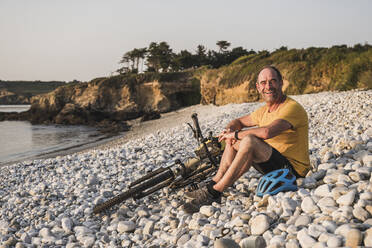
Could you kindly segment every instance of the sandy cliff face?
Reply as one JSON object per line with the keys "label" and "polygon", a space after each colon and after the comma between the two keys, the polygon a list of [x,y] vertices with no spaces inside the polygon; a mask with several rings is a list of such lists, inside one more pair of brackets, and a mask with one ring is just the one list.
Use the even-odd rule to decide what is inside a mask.
{"label": "sandy cliff face", "polygon": [[[253,102],[259,100],[259,94],[256,88],[256,81],[254,73],[246,75],[244,80],[229,81],[229,76],[226,75],[226,71],[230,69],[222,68],[223,69],[212,70],[208,71],[202,75],[200,82],[201,94],[202,98],[200,103],[205,104],[223,105],[231,103],[236,103]],[[309,76],[307,81],[303,84],[289,80],[288,80],[293,72],[284,69],[282,70],[283,80],[283,91],[287,94],[298,94],[318,92],[329,90],[331,83],[331,77],[327,75],[320,76],[314,75]],[[238,71],[235,67],[234,69]]]}
{"label": "sandy cliff face", "polygon": [[256,101],[260,98],[255,88],[249,81],[245,81],[241,84],[235,87],[229,88],[221,84],[219,79],[208,79],[208,77],[203,77],[201,81],[201,92],[202,98],[201,102],[204,104],[208,104],[223,105],[231,103],[239,103]]}

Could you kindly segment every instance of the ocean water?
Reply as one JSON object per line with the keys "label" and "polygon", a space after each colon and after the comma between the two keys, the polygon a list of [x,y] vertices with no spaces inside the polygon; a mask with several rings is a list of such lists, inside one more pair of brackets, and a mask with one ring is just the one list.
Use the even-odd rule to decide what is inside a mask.
{"label": "ocean water", "polygon": [[27,111],[30,107],[30,105],[0,105],[0,112],[20,112]]}
{"label": "ocean water", "polygon": [[[77,148],[86,144],[94,143],[105,138],[105,136],[99,133],[95,128],[83,126],[48,125],[33,125],[26,121],[4,121],[0,123],[0,165],[15,161],[26,160],[45,155],[45,154],[65,151],[69,149]],[[0,105],[0,112],[18,112],[25,111],[30,107],[27,105]]]}

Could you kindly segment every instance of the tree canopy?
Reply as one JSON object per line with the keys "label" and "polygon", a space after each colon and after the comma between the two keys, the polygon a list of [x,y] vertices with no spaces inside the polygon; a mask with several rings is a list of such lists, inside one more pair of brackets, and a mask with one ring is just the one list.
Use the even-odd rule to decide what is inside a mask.
{"label": "tree canopy", "polygon": [[[310,80],[310,75],[319,85],[324,84],[324,75],[333,74],[328,85],[329,89],[351,89],[358,86],[370,88],[372,80],[372,46],[368,44],[357,44],[351,47],[344,45],[338,45],[327,48],[322,48],[310,47],[306,49],[289,49],[284,45],[272,52],[265,50],[260,51],[248,50],[240,46],[229,49],[231,44],[230,42],[224,40],[216,41],[217,51],[209,50],[203,45],[198,45],[194,51],[182,50],[178,52],[174,52],[167,42],[151,42],[148,48],[136,48],[125,53],[119,63],[124,65],[116,71],[120,74],[136,74],[140,72],[152,72],[156,74],[167,72],[166,74],[178,73],[186,70],[198,68],[204,66],[211,68],[221,68],[225,75],[221,80],[221,84],[233,85],[247,78],[264,65],[275,63],[280,69],[285,68],[289,71],[287,76],[290,81],[295,82],[296,86],[293,92],[296,93],[305,91],[306,81]],[[230,68],[239,67],[237,70]],[[228,68],[226,65],[232,65]],[[138,67],[142,64],[141,68]]]}
{"label": "tree canopy", "polygon": [[[194,53],[187,50],[182,50],[177,53],[173,52],[168,43],[164,41],[158,43],[156,42],[151,42],[147,48],[135,48],[132,50],[125,53],[119,63],[123,66],[116,71],[120,74],[144,72],[176,72],[192,68],[197,68],[203,66],[209,66],[213,68],[217,68],[231,63],[239,57],[255,53],[253,50],[248,51],[242,47],[236,47],[230,50],[228,50],[231,44],[230,42],[222,40],[215,43],[219,47],[219,51],[209,50],[203,45],[198,45]],[[146,70],[144,71],[143,65],[146,65]],[[139,67],[142,61],[142,66],[140,69]]]}

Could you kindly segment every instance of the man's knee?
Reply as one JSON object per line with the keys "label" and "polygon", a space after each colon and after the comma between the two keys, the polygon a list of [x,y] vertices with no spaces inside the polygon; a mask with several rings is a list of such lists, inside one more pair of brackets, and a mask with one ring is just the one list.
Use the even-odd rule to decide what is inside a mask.
{"label": "man's knee", "polygon": [[244,136],[241,141],[241,144],[246,147],[250,147],[254,146],[255,143],[256,145],[258,138],[256,136],[249,134],[245,136]]}
{"label": "man's knee", "polygon": [[240,142],[238,149],[240,150],[241,149],[249,149],[253,148],[256,143],[257,143],[258,139],[256,136],[249,134],[245,136],[244,136]]}

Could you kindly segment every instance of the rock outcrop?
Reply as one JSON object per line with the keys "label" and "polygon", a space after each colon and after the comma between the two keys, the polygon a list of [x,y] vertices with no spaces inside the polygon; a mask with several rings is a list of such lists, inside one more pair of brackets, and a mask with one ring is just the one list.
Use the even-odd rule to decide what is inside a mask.
{"label": "rock outcrop", "polygon": [[202,104],[206,104],[223,105],[231,103],[236,103],[251,102],[259,100],[259,95],[255,87],[255,84],[248,80],[244,81],[240,84],[236,86],[232,87],[228,87],[221,83],[221,79],[223,78],[223,73],[218,73],[217,70],[211,70],[202,75],[200,83],[201,85],[201,93],[202,97],[201,102]]}
{"label": "rock outcrop", "polygon": [[126,120],[137,118],[143,116],[147,119],[152,116],[157,119],[159,113],[171,111],[181,107],[200,103],[200,90],[198,85],[191,81],[171,82],[161,82],[157,80],[150,82],[130,81],[126,76],[116,76],[116,77],[96,79],[88,83],[82,83],[75,85],[68,85],[60,87],[49,93],[33,97],[31,100],[31,107],[29,111],[18,114],[12,113],[0,115],[0,121],[3,119],[25,119],[35,123],[46,123],[69,124],[100,125],[107,127],[113,123],[121,125]]}
{"label": "rock outcrop", "polygon": [[19,95],[4,89],[2,90],[0,90],[0,105],[5,104],[11,105],[26,104],[30,104],[31,95]]}
{"label": "rock outcrop", "polygon": [[[60,86],[66,85],[66,82],[60,81],[6,81],[0,80],[0,105],[19,105],[30,104],[32,96],[48,93],[54,90]],[[78,83],[78,81],[72,81],[67,84],[74,84]]]}

